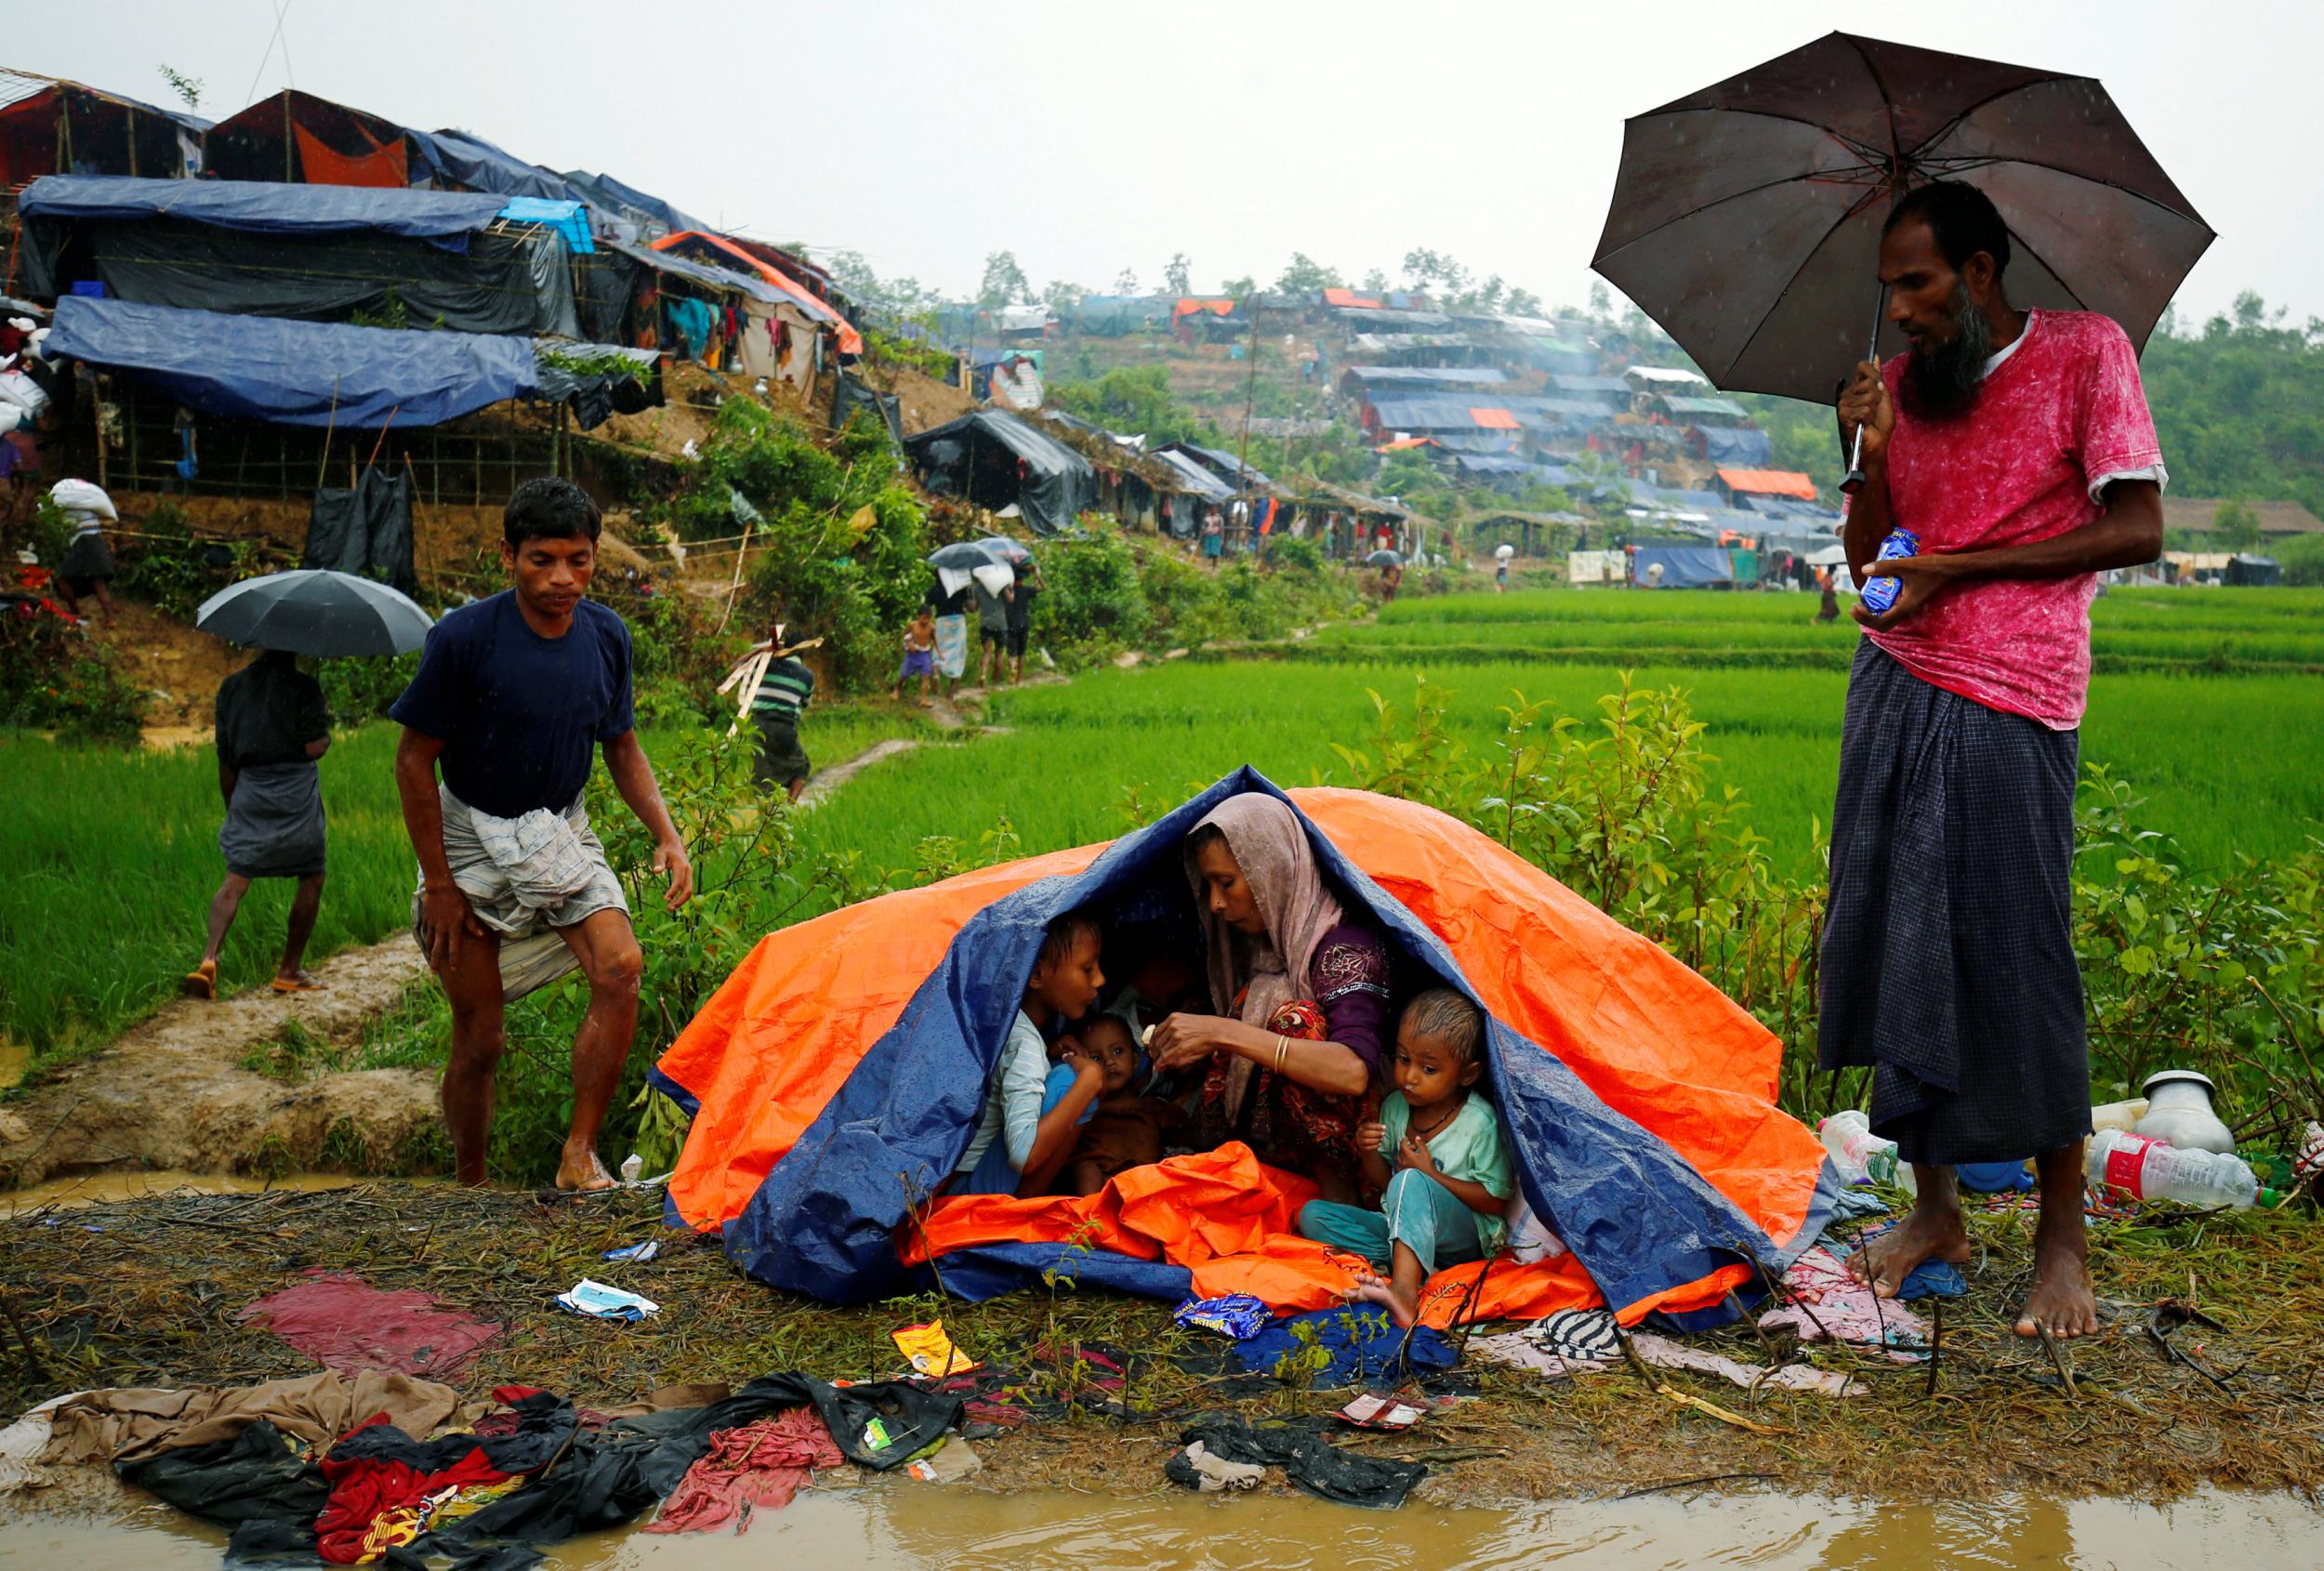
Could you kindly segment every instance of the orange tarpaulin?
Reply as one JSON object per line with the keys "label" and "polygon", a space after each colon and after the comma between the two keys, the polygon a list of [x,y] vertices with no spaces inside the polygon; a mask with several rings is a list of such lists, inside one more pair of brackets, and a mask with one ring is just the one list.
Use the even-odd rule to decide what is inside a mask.
{"label": "orange tarpaulin", "polygon": [[350,156],[336,152],[300,125],[293,125],[304,183],[372,188],[402,189],[408,185],[406,150],[401,139],[376,146],[367,153]]}
{"label": "orange tarpaulin", "polygon": [[859,332],[835,309],[780,269],[713,232],[683,230],[649,242],[654,250],[671,250],[690,242],[699,242],[732,258],[741,269],[759,277],[805,305],[811,319],[827,320],[834,324],[838,348],[842,353],[862,354],[865,344]]}
{"label": "orange tarpaulin", "polygon": [[1173,320],[1205,312],[1222,317],[1231,315],[1236,304],[1232,298],[1217,298],[1180,297],[1174,306]]}
{"label": "orange tarpaulin", "polygon": [[1718,478],[1735,491],[1754,495],[1785,495],[1809,501],[1816,500],[1816,489],[1811,477],[1802,472],[1720,468],[1717,471]]}
{"label": "orange tarpaulin", "polygon": [[1382,303],[1380,299],[1358,295],[1353,290],[1343,287],[1327,287],[1323,290],[1324,302],[1328,306],[1356,309],[1381,309]]}
{"label": "orange tarpaulin", "polygon": [[[1562,1061],[1608,1107],[1650,1130],[1777,1243],[1791,1239],[1810,1214],[1824,1154],[1811,1133],[1773,1105],[1781,1046],[1772,1034],[1685,966],[1496,842],[1435,810],[1368,793],[1319,787],[1288,794],[1334,845],[1441,940],[1490,1013]],[[1001,896],[1047,876],[1082,872],[1104,848],[1092,845],[990,868],[849,907],[763,939],[658,1063],[659,1075],[693,1092],[702,1106],[668,1193],[684,1220],[704,1228],[730,1223],[940,961],[958,928]],[[1279,1308],[1320,1307],[1345,1288],[1348,1264],[1287,1231],[1310,1185],[1261,1166],[1244,1146],[1234,1145],[1125,1172],[1097,1196],[1024,1200],[984,1195],[940,1201],[898,1238],[909,1261],[987,1242],[1087,1240],[1091,1247],[1189,1268],[1200,1291],[1252,1290]],[[1475,1314],[1527,1317],[1597,1301],[1596,1288],[1575,1260],[1490,1265]],[[1737,1263],[1617,1309],[1624,1319],[1715,1306],[1753,1274]],[[1431,1319],[1449,1318],[1480,1267],[1442,1272],[1431,1287]]]}
{"label": "orange tarpaulin", "polygon": [[1469,411],[1475,426],[1481,429],[1506,430],[1516,430],[1520,429],[1519,421],[1510,410],[1497,407],[1472,407]]}

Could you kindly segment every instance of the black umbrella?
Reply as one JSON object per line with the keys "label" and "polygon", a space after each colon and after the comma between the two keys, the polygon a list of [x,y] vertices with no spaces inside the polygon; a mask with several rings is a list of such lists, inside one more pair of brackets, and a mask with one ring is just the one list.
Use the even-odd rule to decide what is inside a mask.
{"label": "black umbrella", "polygon": [[1368,554],[1364,560],[1365,565],[1382,567],[1403,565],[1405,559],[1400,553],[1393,549],[1382,548]]}
{"label": "black umbrella", "polygon": [[390,586],[331,570],[294,570],[244,580],[212,596],[198,608],[196,628],[246,646],[326,657],[402,653],[420,647],[431,622],[424,610]]}
{"label": "black umbrella", "polygon": [[[2115,319],[2139,347],[2214,233],[2156,163],[2098,81],[1836,33],[1627,122],[1621,168],[1593,267],[1669,332],[1719,388],[1829,402],[1860,358],[1883,359],[1906,347],[1899,333],[1882,323],[1876,273],[1879,233],[1893,203],[1913,186],[1940,178],[1964,180],[1985,191],[2010,226],[2013,257],[2006,278],[2012,305],[2097,310]],[[1868,305],[1875,352],[1866,355]]]}

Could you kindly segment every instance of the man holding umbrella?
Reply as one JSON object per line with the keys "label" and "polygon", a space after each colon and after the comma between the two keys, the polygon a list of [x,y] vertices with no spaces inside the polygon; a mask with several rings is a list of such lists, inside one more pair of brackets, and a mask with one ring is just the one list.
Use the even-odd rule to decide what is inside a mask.
{"label": "man holding umbrella", "polygon": [[621,885],[582,805],[593,756],[601,749],[614,786],[656,841],[651,868],[669,877],[666,905],[674,911],[693,896],[693,872],[633,725],[629,629],[617,614],[588,598],[602,521],[597,507],[569,480],[536,478],[518,487],[505,508],[503,559],[512,587],[446,614],[429,634],[418,672],[390,713],[404,728],[394,767],[407,828],[419,863],[416,932],[451,1003],[454,1034],[442,1092],[460,1183],[483,1183],[497,1063],[504,1047],[504,967],[553,933],[589,980],[589,1007],[573,1046],[573,1113],[555,1182],[563,1190],[598,1190],[613,1186],[595,1144],[633,1043],[642,960]]}
{"label": "man holding umbrella", "polygon": [[[2021,1334],[2079,1337],[2098,1328],[2084,1242],[2082,1143],[2090,1129],[2085,1012],[2069,913],[2078,740],[2091,664],[2089,610],[2100,571],[2154,561],[2161,548],[2163,465],[2131,342],[2117,323],[2096,312],[2017,310],[2007,295],[2011,229],[1982,191],[1945,180],[1914,188],[1889,213],[1878,254],[1888,314],[1911,347],[1883,367],[1864,361],[1838,403],[1844,441],[1861,428],[1861,476],[1844,530],[1850,567],[1858,583],[1895,579],[1894,603],[1855,613],[1866,628],[1850,677],[1833,829],[1820,1032],[1823,1066],[1874,1066],[1871,1124],[1915,1164],[1920,1197],[1906,1221],[1856,1257],[1880,1293],[1892,1296],[1921,1261],[1970,1259],[1953,1166],[2036,1156],[2041,1196],[2033,1286],[2016,1326]],[[1874,561],[1893,528],[1911,532],[1909,554]]]}
{"label": "man holding umbrella", "polygon": [[314,991],[324,986],[302,968],[304,953],[319,913],[325,871],[326,828],[318,762],[330,745],[328,711],[321,686],[288,650],[262,650],[255,660],[224,680],[216,701],[216,741],[226,815],[218,839],[228,871],[209,906],[207,944],[197,966],[184,978],[184,992],[200,998],[215,998],[220,951],[252,880],[278,877],[297,879],[282,957],[271,986],[279,993]]}

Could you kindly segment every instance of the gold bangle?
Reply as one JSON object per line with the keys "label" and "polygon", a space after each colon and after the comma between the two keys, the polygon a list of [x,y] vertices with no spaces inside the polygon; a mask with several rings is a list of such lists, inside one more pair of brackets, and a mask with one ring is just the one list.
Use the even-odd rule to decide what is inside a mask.
{"label": "gold bangle", "polygon": [[1287,1054],[1288,1043],[1287,1035],[1279,1034],[1277,1039],[1277,1047],[1274,1063],[1274,1072],[1282,1074]]}

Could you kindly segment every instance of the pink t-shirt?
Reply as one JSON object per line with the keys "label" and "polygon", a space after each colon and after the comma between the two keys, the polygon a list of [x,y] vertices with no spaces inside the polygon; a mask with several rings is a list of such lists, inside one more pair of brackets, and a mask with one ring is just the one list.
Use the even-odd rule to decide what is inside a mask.
{"label": "pink t-shirt", "polygon": [[[1989,375],[1969,413],[1948,422],[1919,421],[1901,412],[1887,451],[1892,518],[1919,536],[1923,555],[2040,542],[2090,523],[2104,510],[2092,493],[2108,478],[2154,469],[2161,459],[2134,352],[2120,326],[2101,313],[2031,310],[2020,339]],[[2057,731],[2076,728],[2085,708],[2090,664],[2089,606],[2096,592],[2094,574],[2048,580],[1989,580],[1945,590],[1921,612],[1891,630],[1866,634],[1923,680],[1996,709],[2027,716]],[[1899,354],[1883,367],[1894,398],[1907,360]]]}

